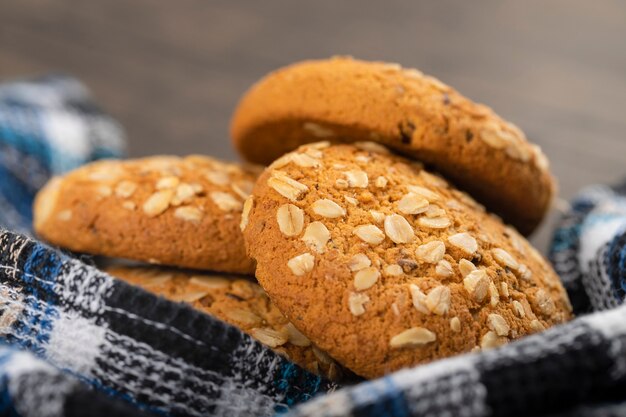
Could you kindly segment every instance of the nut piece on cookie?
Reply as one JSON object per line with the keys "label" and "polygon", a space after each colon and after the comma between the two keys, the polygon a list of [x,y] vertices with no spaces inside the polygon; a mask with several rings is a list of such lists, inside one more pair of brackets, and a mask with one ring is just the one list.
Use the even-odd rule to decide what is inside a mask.
{"label": "nut piece on cookie", "polygon": [[[248,252],[257,264],[256,276],[275,304],[301,333],[347,368],[364,377],[373,378],[398,369],[469,351],[476,347],[491,348],[562,322],[571,317],[566,293],[549,265],[538,256],[523,256],[534,252],[527,241],[441,178],[427,172],[420,165],[388,152],[381,152],[379,146],[327,145],[304,145],[272,165],[259,178],[255,186],[244,234]],[[280,178],[283,184],[295,184],[293,193],[276,190],[274,178]],[[318,164],[298,164],[301,154],[317,159]],[[380,187],[375,178],[386,177],[385,187]],[[346,195],[359,204],[347,204]]]}
{"label": "nut piece on cookie", "polygon": [[[106,160],[92,163],[52,180],[38,193],[34,205],[34,229],[39,236],[51,243],[75,251],[199,269],[207,269],[226,272],[249,273],[254,271],[254,263],[246,254],[240,227],[244,202],[252,190],[257,174],[254,168],[196,155],[184,158],[159,156],[133,160]],[[298,212],[286,211],[292,223],[287,224],[288,233],[297,233]]]}
{"label": "nut piece on cookie", "polygon": [[226,276],[203,274],[191,271],[160,267],[111,265],[105,268],[106,272],[115,277],[173,301],[188,303],[195,308],[237,327],[257,340],[293,362],[312,372],[336,381],[340,380],[345,373],[344,369],[325,353],[314,346],[309,339],[290,323],[268,297],[262,288],[253,280]]}
{"label": "nut piece on cookie", "polygon": [[[539,147],[529,142],[519,128],[504,120],[487,107],[473,102],[440,81],[415,70],[405,69],[396,64],[363,61],[345,57],[335,57],[330,59],[299,62],[271,73],[253,85],[240,101],[231,122],[231,134],[235,146],[245,159],[258,163],[268,163],[279,157],[282,165],[288,159],[280,156],[300,145],[321,140],[340,142],[353,141],[360,150],[376,153],[383,144],[429,164],[474,196],[493,211],[515,225],[524,233],[530,233],[539,223],[549,208],[556,187],[549,170],[547,159]],[[337,178],[337,185],[356,191],[372,184],[385,190],[390,179],[386,172],[373,175],[361,166],[353,166]],[[410,196],[398,202],[401,214],[415,214],[424,208],[424,203]],[[301,167],[312,167],[310,154],[296,156],[295,163]],[[317,159],[315,168],[323,166]],[[355,101],[367,105],[354,105]]]}

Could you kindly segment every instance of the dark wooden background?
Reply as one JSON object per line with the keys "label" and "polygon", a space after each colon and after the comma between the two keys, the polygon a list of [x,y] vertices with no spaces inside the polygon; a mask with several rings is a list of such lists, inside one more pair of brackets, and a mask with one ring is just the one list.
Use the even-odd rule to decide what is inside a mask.
{"label": "dark wooden background", "polygon": [[[99,102],[127,128],[132,156],[156,153],[206,153],[227,158],[236,158],[228,139],[228,119],[240,95],[258,78],[273,69],[297,60],[347,54],[362,58],[393,61],[431,73],[477,101],[484,102],[518,125],[547,152],[561,185],[561,197],[568,198],[584,184],[615,181],[626,173],[626,2],[618,0],[430,1],[357,1],[318,0],[307,2],[284,0],[212,2],[205,0],[0,0],[0,80],[60,70],[81,78],[93,91]],[[550,221],[533,239],[543,250],[546,245]]]}

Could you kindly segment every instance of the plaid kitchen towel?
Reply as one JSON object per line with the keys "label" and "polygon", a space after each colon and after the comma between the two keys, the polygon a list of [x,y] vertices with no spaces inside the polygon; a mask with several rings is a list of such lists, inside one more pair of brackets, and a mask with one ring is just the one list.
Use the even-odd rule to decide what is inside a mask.
{"label": "plaid kitchen towel", "polygon": [[566,287],[575,310],[580,313],[610,309],[622,304],[626,293],[626,181],[615,187],[600,185],[587,188],[574,198],[569,209],[563,216],[556,229],[550,254],[551,261]]}
{"label": "plaid kitchen towel", "polygon": [[68,76],[52,75],[32,80],[0,84],[0,225],[24,233],[30,232],[32,220],[31,206],[35,193],[51,176],[77,167],[91,160],[108,157],[120,157],[125,149],[122,130],[116,122],[99,110],[82,84]]}
{"label": "plaid kitchen towel", "polygon": [[142,416],[150,415],[125,402],[117,401],[104,393],[89,388],[75,378],[66,374],[42,360],[38,359],[32,354],[14,349],[4,344],[0,344],[0,409],[0,415],[12,416],[35,417],[44,415],[52,417],[71,416],[77,417]]}
{"label": "plaid kitchen towel", "polygon": [[333,390],[336,386],[298,367],[237,329],[186,305],[171,302],[113,278],[93,267],[24,236],[0,230],[0,330],[8,343],[29,351],[74,375],[94,387],[135,404],[139,408],[166,415],[179,416],[266,416],[282,411],[319,393]]}

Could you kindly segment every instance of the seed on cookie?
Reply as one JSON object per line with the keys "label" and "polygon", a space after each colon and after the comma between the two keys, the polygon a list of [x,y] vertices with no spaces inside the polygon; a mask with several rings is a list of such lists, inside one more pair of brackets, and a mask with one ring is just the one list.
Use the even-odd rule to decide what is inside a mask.
{"label": "seed on cookie", "polygon": [[461,323],[459,318],[457,317],[453,317],[450,321],[450,327],[453,332],[458,333],[461,331]]}
{"label": "seed on cookie", "polygon": [[364,254],[360,253],[351,257],[348,263],[348,268],[352,271],[358,271],[371,266],[371,260]]}
{"label": "seed on cookie", "polygon": [[285,174],[275,170],[267,182],[269,186],[273,188],[278,193],[292,201],[296,201],[308,190],[307,186],[289,177]]}
{"label": "seed on cookie", "polygon": [[290,269],[294,275],[299,276],[305,275],[307,273],[312,271],[314,264],[314,256],[308,253],[305,253],[294,257],[289,260],[287,264]]}
{"label": "seed on cookie", "polygon": [[468,293],[478,302],[482,302],[486,296],[488,292],[489,288],[489,280],[485,271],[483,270],[474,270],[465,277],[463,281],[464,286]]}
{"label": "seed on cookie", "polygon": [[533,303],[536,307],[543,315],[550,316],[555,310],[555,306],[554,302],[550,297],[547,292],[542,289],[540,289],[535,292],[533,299]]}
{"label": "seed on cookie", "polygon": [[370,298],[366,294],[362,293],[353,293],[355,292],[349,294],[348,304],[351,314],[355,316],[359,316],[365,313],[365,309],[364,305],[370,301]]}
{"label": "seed on cookie", "polygon": [[349,184],[347,180],[343,179],[340,178],[335,181],[335,184],[336,188],[343,189],[345,189],[349,187]]}
{"label": "seed on cookie", "polygon": [[375,186],[379,188],[384,188],[386,187],[388,183],[388,179],[387,178],[383,176],[380,176],[376,178],[375,182]]}
{"label": "seed on cookie", "polygon": [[[231,184],[231,187],[234,192],[243,199],[247,198],[251,195],[254,185],[253,181],[241,180]],[[194,189],[195,194],[199,192]]]}
{"label": "seed on cookie", "polygon": [[278,208],[276,216],[280,231],[286,236],[290,237],[299,235],[303,229],[304,221],[304,212],[298,207],[292,204],[283,204]]}
{"label": "seed on cookie", "polygon": [[501,282],[500,287],[500,291],[504,297],[508,298],[510,294],[509,293],[508,284],[505,282]]}
{"label": "seed on cookie", "polygon": [[249,196],[245,201],[243,205],[242,215],[240,224],[240,228],[243,232],[247,226],[249,222],[249,215],[254,203],[253,196]]}
{"label": "seed on cookie", "polygon": [[515,300],[512,303],[514,310],[518,317],[523,318],[526,316],[525,311],[523,306],[519,301]]}
{"label": "seed on cookie", "polygon": [[329,199],[319,199],[313,203],[311,207],[314,213],[320,216],[328,218],[337,218],[345,216],[347,211],[335,202]]}
{"label": "seed on cookie", "polygon": [[288,341],[295,346],[306,347],[311,345],[311,341],[295,327],[292,323],[288,323],[284,328],[288,336]]}
{"label": "seed on cookie", "polygon": [[345,195],[344,194],[344,199],[350,204],[354,206],[357,206],[359,202],[356,198]]}
{"label": "seed on cookie", "polygon": [[386,265],[384,268],[384,274],[387,276],[399,276],[403,274],[403,270],[401,266],[397,264],[389,264],[391,265]]}
{"label": "seed on cookie", "polygon": [[422,217],[418,219],[418,225],[422,227],[436,229],[443,229],[448,227],[451,223],[448,217],[438,217],[430,218],[426,217]]}
{"label": "seed on cookie", "polygon": [[499,336],[506,336],[509,334],[510,328],[504,317],[498,314],[493,313],[488,315],[488,327],[492,330]]}
{"label": "seed on cookie", "polygon": [[436,274],[440,277],[445,278],[452,276],[453,272],[452,265],[446,260],[442,260],[437,263],[435,270]]}
{"label": "seed on cookie", "polygon": [[415,254],[418,259],[425,262],[435,264],[442,260],[446,250],[445,245],[442,241],[436,240],[421,245],[415,250]]}
{"label": "seed on cookie", "polygon": [[134,202],[130,201],[125,201],[121,204],[124,209],[132,211],[136,209],[136,205]]}
{"label": "seed on cookie", "polygon": [[385,154],[390,154],[390,151],[384,146],[378,143],[370,141],[358,141],[353,143],[353,146],[360,150],[378,153]]}
{"label": "seed on cookie", "polygon": [[530,148],[525,144],[521,143],[516,140],[507,147],[505,151],[507,155],[514,159],[519,160],[523,162],[528,162],[532,156],[532,152]]}
{"label": "seed on cookie", "polygon": [[418,214],[424,212],[428,209],[429,204],[428,200],[416,194],[412,193],[408,193],[403,196],[398,202],[398,209],[401,213],[406,214]]}
{"label": "seed on cookie", "polygon": [[384,222],[385,216],[385,214],[379,211],[374,210],[370,210],[369,212],[371,216],[374,221],[375,222],[379,224]]}
{"label": "seed on cookie", "polygon": [[330,233],[326,226],[322,223],[318,221],[314,221],[309,224],[305,230],[302,240],[313,250],[318,253],[324,253],[326,245],[331,238]]}
{"label": "seed on cookie", "polygon": [[175,206],[186,203],[190,203],[196,193],[193,186],[187,183],[180,183],[176,188],[176,193],[172,200],[171,204]]}
{"label": "seed on cookie", "polygon": [[417,347],[431,343],[436,340],[436,335],[431,331],[422,327],[413,327],[402,332],[394,336],[390,339],[390,347],[395,348]]}
{"label": "seed on cookie", "polygon": [[[213,289],[227,288],[230,284],[229,280],[225,278],[209,276],[199,275],[195,275],[190,277],[189,282],[192,284],[204,287],[204,288]],[[169,274],[169,279],[171,279],[173,275]]]}
{"label": "seed on cookie", "polygon": [[480,139],[486,143],[490,146],[495,149],[503,149],[510,145],[514,140],[513,135],[506,131],[502,130],[499,126],[494,123],[492,123],[482,130],[479,135]]}
{"label": "seed on cookie", "polygon": [[481,349],[489,349],[498,347],[506,343],[507,339],[504,337],[500,337],[493,331],[488,331],[481,339],[481,346],[480,344]]}
{"label": "seed on cookie", "polygon": [[115,188],[115,193],[117,197],[124,198],[128,198],[132,196],[137,189],[137,185],[135,182],[124,180],[117,184]]}
{"label": "seed on cookie", "polygon": [[348,182],[349,186],[353,187],[362,188],[366,188],[368,185],[368,176],[366,172],[359,170],[352,170],[344,173]]}
{"label": "seed on cookie", "polygon": [[429,173],[425,170],[421,170],[419,174],[422,179],[430,185],[434,187],[441,188],[446,188],[449,186],[448,185],[447,181],[440,177],[440,176]]}
{"label": "seed on cookie", "polygon": [[273,161],[269,166],[270,169],[279,169],[284,167],[293,162],[293,158],[292,154],[285,154]]}
{"label": "seed on cookie", "polygon": [[106,185],[100,185],[96,187],[96,191],[98,195],[99,198],[102,198],[111,196],[113,192],[110,186]]}
{"label": "seed on cookie", "polygon": [[499,293],[496,286],[495,285],[492,281],[490,281],[489,286],[490,303],[494,308],[499,302]]}
{"label": "seed on cookie", "polygon": [[373,225],[369,224],[370,225],[363,225],[359,226],[354,229],[353,233],[357,236],[363,241],[372,245],[377,245],[381,243],[385,238],[385,234],[377,227]]}
{"label": "seed on cookie", "polygon": [[449,288],[445,286],[440,285],[430,290],[426,298],[426,306],[430,312],[439,315],[445,315],[448,311],[450,307],[451,297],[451,293]]}
{"label": "seed on cookie", "polygon": [[440,207],[433,204],[431,204],[424,213],[424,215],[428,218],[433,218],[444,217],[448,214],[445,210]]}
{"label": "seed on cookie", "polygon": [[475,238],[474,238],[469,234],[464,232],[455,234],[448,237],[448,242],[454,246],[460,249],[467,254],[470,255],[474,253],[478,250],[478,244]]}
{"label": "seed on cookie", "polygon": [[319,349],[317,346],[313,345],[312,347],[312,351],[314,355],[320,363],[327,365],[333,364],[334,362],[332,358],[325,352]]}
{"label": "seed on cookie", "polygon": [[150,217],[154,217],[159,215],[166,211],[170,204],[172,198],[174,194],[174,191],[170,189],[165,190],[157,191],[148,198],[144,203],[142,208],[143,208],[144,213]]}
{"label": "seed on cookie", "polygon": [[436,193],[424,187],[415,185],[410,185],[406,187],[409,191],[409,192],[417,195],[422,197],[428,201],[430,202],[434,202],[440,200],[440,196]]}
{"label": "seed on cookie", "polygon": [[241,211],[243,207],[243,203],[235,198],[234,196],[228,193],[217,191],[209,193],[209,196],[213,202],[217,205],[220,210],[227,212],[237,211]]}
{"label": "seed on cookie", "polygon": [[262,343],[270,347],[274,348],[282,345],[288,342],[288,335],[284,334],[287,332],[282,332],[269,328],[254,328],[250,330],[250,334],[256,339]]}
{"label": "seed on cookie", "polygon": [[465,277],[469,274],[477,269],[475,265],[471,262],[466,259],[462,259],[460,260],[459,261],[459,269],[461,273],[462,276]]}
{"label": "seed on cookie", "polygon": [[184,206],[182,207],[178,207],[174,212],[174,217],[186,221],[197,224],[201,221],[203,214],[201,210],[195,207],[189,206]]}
{"label": "seed on cookie", "polygon": [[518,262],[505,250],[500,248],[496,248],[491,251],[494,258],[500,265],[508,267],[513,270],[517,270],[519,266]]}
{"label": "seed on cookie", "polygon": [[230,181],[230,177],[226,172],[222,171],[209,171],[205,173],[205,178],[210,182],[215,185],[222,186],[228,185]]}
{"label": "seed on cookie", "polygon": [[[92,181],[113,181],[120,177],[119,176],[123,174],[123,170],[120,166],[115,163],[119,161],[101,161],[94,164],[93,171],[87,174],[87,178]],[[99,163],[98,167],[94,166]]]}
{"label": "seed on cookie", "polygon": [[426,296],[417,285],[413,284],[409,284],[409,288],[412,299],[413,306],[420,312],[424,314],[429,314],[430,312],[427,306],[426,301]]}
{"label": "seed on cookie", "polygon": [[305,153],[303,154],[297,153],[293,153],[295,154],[291,154],[291,159],[294,164],[300,167],[310,168],[313,167],[317,167],[321,166],[321,161],[317,158],[315,158],[310,155]]}
{"label": "seed on cookie", "polygon": [[520,277],[524,280],[529,281],[532,277],[532,271],[524,264],[520,264],[517,271],[518,271]]}
{"label": "seed on cookie", "polygon": [[532,320],[530,324],[530,328],[535,332],[537,332],[545,330],[545,327],[539,320],[535,319],[533,320]]}
{"label": "seed on cookie", "polygon": [[253,312],[248,309],[236,308],[225,310],[224,314],[230,319],[236,322],[241,323],[248,325],[260,325],[263,321],[263,319]]}
{"label": "seed on cookie", "polygon": [[380,273],[378,269],[374,267],[367,267],[357,272],[354,277],[354,286],[357,291],[362,291],[371,288],[378,280],[380,276]]}
{"label": "seed on cookie", "polygon": [[400,215],[396,214],[392,214],[385,217],[384,223],[384,227],[386,235],[395,243],[408,243],[414,240],[415,236],[412,227],[406,219]]}
{"label": "seed on cookie", "polygon": [[156,184],[156,189],[159,190],[171,189],[176,187],[179,184],[180,180],[178,177],[174,176],[167,176],[169,177],[164,177],[159,179]]}
{"label": "seed on cookie", "polygon": [[[305,154],[313,158],[319,159],[323,157],[323,153],[321,149],[322,148],[315,148],[310,146],[306,146],[304,149]],[[321,162],[320,160],[320,164],[321,166]]]}

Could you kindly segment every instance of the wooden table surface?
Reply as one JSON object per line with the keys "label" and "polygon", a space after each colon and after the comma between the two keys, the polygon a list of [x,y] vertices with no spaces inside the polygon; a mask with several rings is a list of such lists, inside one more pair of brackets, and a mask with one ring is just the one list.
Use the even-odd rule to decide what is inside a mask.
{"label": "wooden table surface", "polygon": [[[98,1],[76,0],[1,0],[0,5],[0,81],[58,70],[81,78],[91,88],[101,105],[122,123],[128,132],[130,155],[204,153],[232,159],[237,158],[228,140],[228,120],[239,97],[255,80],[271,70],[297,60],[345,54],[361,58],[384,60],[414,66],[441,79],[470,97],[493,107],[498,113],[521,126],[531,140],[541,145],[551,160],[554,173],[559,178],[561,197],[568,198],[586,184],[616,181],[626,174],[626,2],[615,0],[433,1],[334,1],[297,2],[285,0],[217,2],[202,0],[116,0]],[[547,246],[551,219],[533,238],[542,250]]]}

